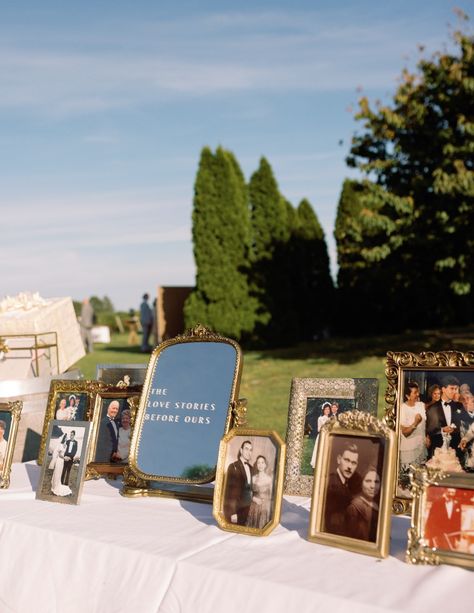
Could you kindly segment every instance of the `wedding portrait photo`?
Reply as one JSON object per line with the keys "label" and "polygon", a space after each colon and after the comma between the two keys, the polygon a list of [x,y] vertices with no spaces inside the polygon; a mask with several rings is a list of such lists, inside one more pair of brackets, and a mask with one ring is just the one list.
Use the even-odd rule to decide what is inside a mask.
{"label": "wedding portrait photo", "polygon": [[[47,444],[47,452],[44,458],[39,482],[36,494],[36,499],[69,504],[78,504],[82,488],[87,458],[87,446],[91,422],[77,422],[72,426],[66,421],[54,420],[50,423]],[[62,432],[60,437],[52,437],[55,427]]]}
{"label": "wedding portrait photo", "polygon": [[84,419],[87,408],[87,393],[71,392],[66,392],[64,393],[59,393],[56,398],[56,407],[54,419],[66,421],[80,421]]}
{"label": "wedding portrait photo", "polygon": [[236,434],[240,429],[232,431],[224,437],[220,448],[216,482],[217,502],[214,507],[214,514],[221,528],[264,535],[271,529],[280,508],[282,483],[281,449],[279,438],[275,433],[258,434],[254,430]]}
{"label": "wedding portrait photo", "polygon": [[409,479],[410,466],[435,468],[448,472],[474,476],[474,370],[450,368],[441,370],[404,370],[400,383],[400,399],[397,413],[399,445],[399,476],[397,496],[410,498]]}

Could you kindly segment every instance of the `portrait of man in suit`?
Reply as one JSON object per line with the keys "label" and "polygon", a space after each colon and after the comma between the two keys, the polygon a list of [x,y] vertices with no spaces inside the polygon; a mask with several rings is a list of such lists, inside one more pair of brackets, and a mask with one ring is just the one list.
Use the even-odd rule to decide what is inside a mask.
{"label": "portrait of man in suit", "polygon": [[75,439],[75,432],[73,429],[70,433],[69,438],[65,441],[64,458],[64,463],[61,476],[61,483],[64,485],[69,485],[69,479],[72,465],[77,453],[78,445]]}
{"label": "portrait of man in suit", "polygon": [[118,416],[120,409],[120,402],[117,400],[113,400],[108,404],[106,416],[101,420],[100,424],[94,461],[107,463],[119,461],[117,450],[118,450],[119,421]]}
{"label": "portrait of man in suit", "polygon": [[456,488],[440,488],[445,490],[440,498],[433,502],[426,519],[424,535],[428,542],[430,547],[451,550],[456,548],[460,538],[462,511],[460,503],[456,499]]}
{"label": "portrait of man in suit", "polygon": [[342,535],[346,535],[346,510],[358,488],[360,481],[360,477],[356,471],[359,463],[359,450],[357,445],[352,442],[346,442],[340,453],[336,456],[336,465],[333,471],[329,474],[326,491],[324,511],[324,525],[323,530],[332,534]]}
{"label": "portrait of man in suit", "polygon": [[224,499],[224,515],[227,521],[239,525],[245,525],[249,511],[252,498],[251,474],[252,470],[251,462],[252,454],[252,445],[251,441],[247,440],[242,443],[238,453],[238,459],[229,465],[226,474],[226,481]]}
{"label": "portrait of man in suit", "polygon": [[463,459],[463,451],[459,446],[461,438],[461,422],[467,420],[467,414],[461,402],[455,400],[459,392],[459,381],[454,375],[445,375],[441,381],[441,398],[431,406],[427,412],[426,419],[426,434],[428,438],[428,459],[432,457],[436,448],[442,447],[444,441],[443,436],[449,440],[449,446],[455,450],[458,457],[462,465]]}

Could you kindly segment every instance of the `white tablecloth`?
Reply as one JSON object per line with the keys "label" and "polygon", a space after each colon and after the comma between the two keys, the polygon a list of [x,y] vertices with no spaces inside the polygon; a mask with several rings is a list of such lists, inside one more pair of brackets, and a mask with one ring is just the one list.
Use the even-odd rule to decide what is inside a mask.
{"label": "white tablecloth", "polygon": [[310,500],[299,498],[284,499],[281,525],[267,537],[253,537],[223,532],[215,525],[209,505],[166,499],[127,499],[119,495],[120,482],[93,481],[85,483],[81,505],[71,506],[34,500],[34,491],[39,475],[39,468],[30,463],[13,465],[11,489],[0,492],[0,612],[95,613],[121,612],[134,613],[220,613],[339,612],[350,613],[386,611],[438,612],[469,605],[473,575],[469,571],[452,567],[409,566],[403,562],[408,522],[407,518],[393,518],[391,558],[382,560],[310,543],[306,539]]}
{"label": "white tablecloth", "polygon": [[[56,332],[58,337],[59,365],[59,372],[63,372],[81,358],[85,354],[71,297],[64,298],[53,298],[49,300],[47,305],[34,308],[30,310],[22,310],[0,313],[0,335],[31,334],[38,334],[50,332]],[[52,337],[48,336],[48,342],[52,342]]]}

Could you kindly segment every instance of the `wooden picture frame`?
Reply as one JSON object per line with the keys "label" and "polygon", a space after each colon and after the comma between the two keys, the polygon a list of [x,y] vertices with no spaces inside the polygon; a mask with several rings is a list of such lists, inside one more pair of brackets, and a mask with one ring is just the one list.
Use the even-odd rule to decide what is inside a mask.
{"label": "wooden picture frame", "polygon": [[92,419],[93,427],[86,474],[86,479],[121,475],[128,463],[130,451],[130,444],[139,401],[139,393],[130,388],[121,389],[109,387],[105,390],[101,390],[96,393]]}
{"label": "wooden picture frame", "polygon": [[474,480],[459,474],[450,476],[439,469],[421,468],[414,468],[411,474],[411,490],[413,497],[411,524],[408,534],[408,545],[406,559],[410,564],[448,564],[474,570]]}
{"label": "wooden picture frame", "polygon": [[[44,501],[55,502],[63,504],[79,504],[83,486],[90,439],[91,422],[87,421],[61,420],[51,420],[48,427],[44,458],[36,493],[36,499]],[[59,438],[54,435],[55,429],[64,432],[63,436]]]}
{"label": "wooden picture frame", "polygon": [[287,457],[285,473],[284,493],[290,495],[311,496],[313,485],[314,464],[316,456],[316,443],[322,415],[325,406],[329,404],[329,411],[333,411],[337,404],[337,415],[341,414],[348,410],[363,410],[375,416],[377,412],[378,392],[378,380],[374,378],[293,378],[291,384],[286,441],[287,447]]}
{"label": "wooden picture frame", "polygon": [[220,528],[228,531],[257,536],[266,536],[278,525],[280,518],[283,487],[285,452],[286,445],[276,432],[268,430],[257,430],[234,428],[225,435],[220,443],[213,503],[213,514]]}
{"label": "wooden picture frame", "polygon": [[11,465],[13,460],[14,451],[20,418],[23,405],[22,401],[14,401],[12,402],[0,402],[0,489],[7,489],[10,484]]}
{"label": "wooden picture frame", "polygon": [[381,421],[362,411],[350,411],[340,416],[338,420],[331,420],[322,427],[318,444],[308,537],[310,541],[382,558],[387,556],[389,552],[392,495],[395,472],[395,433]]}
{"label": "wooden picture frame", "polygon": [[[49,430],[49,425],[52,420],[67,421],[91,421],[93,412],[95,397],[99,390],[104,390],[110,388],[105,384],[100,382],[83,380],[78,381],[74,380],[52,380],[50,387],[47,403],[37,463],[42,465],[46,447]],[[58,438],[61,434],[60,426],[57,426],[52,433],[53,438]],[[74,411],[78,398],[79,403],[75,412]],[[72,399],[74,399],[74,407],[72,407]]]}
{"label": "wooden picture frame", "polygon": [[[411,467],[435,467],[450,473],[458,472],[474,480],[474,401],[474,352],[444,351],[415,353],[407,352],[387,352],[386,364],[387,390],[385,396],[385,421],[396,433],[398,445],[397,477],[394,492],[393,511],[398,514],[409,514],[411,506],[410,475]],[[469,439],[464,450],[459,447],[461,441],[469,431]],[[451,405],[446,411],[443,405],[444,394]],[[457,381],[457,385],[449,385],[449,381]]]}

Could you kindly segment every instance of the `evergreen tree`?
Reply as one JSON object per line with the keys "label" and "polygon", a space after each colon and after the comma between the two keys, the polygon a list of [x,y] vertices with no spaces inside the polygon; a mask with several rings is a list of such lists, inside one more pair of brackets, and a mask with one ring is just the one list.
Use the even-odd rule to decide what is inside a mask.
{"label": "evergreen tree", "polygon": [[192,326],[199,322],[218,332],[236,339],[252,332],[255,322],[255,300],[249,296],[248,278],[250,235],[250,222],[244,177],[233,155],[219,147],[214,155],[208,147],[202,150],[195,186],[193,214],[193,244],[197,272],[196,287],[187,300],[184,309],[186,326]]}
{"label": "evergreen tree", "polygon": [[292,240],[293,263],[292,263],[296,314],[299,325],[299,336],[301,340],[311,340],[325,334],[330,326],[331,322],[331,314],[334,310],[334,288],[330,273],[328,252],[323,230],[320,224],[316,214],[307,199],[302,199],[296,211],[297,217]]}
{"label": "evergreen tree", "polygon": [[286,259],[286,247],[290,234],[288,226],[288,205],[281,195],[271,167],[267,160],[262,156],[258,169],[251,177],[249,184],[249,194],[252,228],[252,295],[258,300],[256,336],[268,345],[285,344],[291,335],[290,327],[292,322],[291,303],[291,285],[289,271],[285,269]]}
{"label": "evergreen tree", "polygon": [[391,104],[377,104],[373,110],[366,98],[361,99],[357,119],[363,122],[363,131],[354,137],[348,162],[372,178],[372,182],[365,181],[361,196],[361,207],[350,231],[358,233],[357,223],[362,225],[360,252],[353,266],[345,259],[350,254],[340,252],[340,260],[343,264],[340,276],[341,287],[347,287],[353,270],[356,274],[357,282],[366,286],[366,301],[378,301],[381,310],[385,312],[385,321],[393,328],[409,325],[441,325],[472,320],[474,311],[474,237],[472,230],[474,219],[474,38],[457,31],[454,36],[456,48],[454,53],[438,53],[419,62],[416,75],[404,70],[401,84],[396,91]]}

